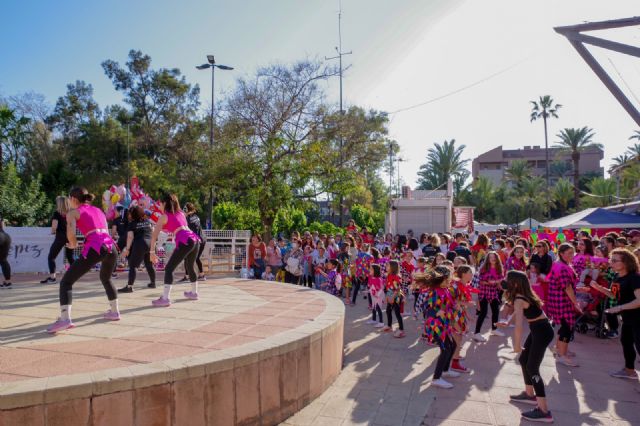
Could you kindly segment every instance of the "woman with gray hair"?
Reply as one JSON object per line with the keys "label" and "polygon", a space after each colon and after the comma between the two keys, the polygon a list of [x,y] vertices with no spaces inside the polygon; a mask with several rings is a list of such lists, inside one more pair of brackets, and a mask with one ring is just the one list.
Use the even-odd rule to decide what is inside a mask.
{"label": "woman with gray hair", "polygon": [[67,235],[67,225],[66,216],[69,210],[69,202],[67,197],[59,195],[56,199],[56,210],[53,215],[51,222],[51,232],[55,237],[50,249],[47,260],[50,276],[40,281],[41,284],[56,283],[56,259],[61,250],[65,248],[65,256],[69,265],[73,264],[73,251],[66,246],[68,242]]}

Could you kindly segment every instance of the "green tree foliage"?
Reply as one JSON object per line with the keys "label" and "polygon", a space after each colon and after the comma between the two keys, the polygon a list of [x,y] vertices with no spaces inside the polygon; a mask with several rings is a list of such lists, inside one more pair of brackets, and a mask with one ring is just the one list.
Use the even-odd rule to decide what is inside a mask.
{"label": "green tree foliage", "polygon": [[292,231],[304,229],[307,225],[307,218],[303,210],[296,208],[291,207],[278,210],[273,226],[273,234],[281,234],[290,235]]}
{"label": "green tree foliage", "polygon": [[30,121],[28,117],[20,116],[12,109],[5,105],[0,104],[0,171],[4,164],[10,162],[17,165],[25,144],[26,138],[29,132],[28,127]]}
{"label": "green tree foliage", "polygon": [[350,211],[352,219],[353,219],[358,227],[362,227],[366,226],[370,230],[371,230],[375,233],[379,229],[384,229],[385,215],[381,212],[376,212],[364,206],[358,205],[352,206]]}
{"label": "green tree foliage", "polygon": [[14,163],[9,163],[2,171],[0,175],[0,216],[13,225],[20,226],[32,226],[37,224],[46,218],[51,205],[41,190],[40,179],[38,175],[29,182],[24,182],[18,174]]}
{"label": "green tree foliage", "polygon": [[573,165],[574,197],[575,207],[578,209],[580,205],[580,198],[578,185],[580,180],[579,163],[582,152],[589,147],[597,147],[603,149],[601,144],[593,142],[594,131],[586,126],[581,128],[564,128],[557,136],[560,140],[556,143],[556,147],[571,154]]}
{"label": "green tree foliage", "polygon": [[213,212],[213,221],[216,229],[227,229],[231,230],[235,229],[250,230],[257,233],[261,228],[260,220],[258,212],[254,209],[248,208],[236,203],[230,202],[221,202],[214,207]]}
{"label": "green tree foliage", "polygon": [[526,160],[516,159],[518,160],[513,160],[509,166],[505,171],[505,181],[511,184],[515,188],[521,188],[525,180],[531,176],[532,171],[530,166]]}
{"label": "green tree foliage", "polygon": [[458,196],[470,174],[466,167],[469,161],[468,159],[462,159],[465,145],[455,146],[455,138],[449,141],[445,140],[442,144],[436,143],[427,151],[427,162],[420,166],[417,189],[435,189],[445,184],[450,176],[454,181],[454,196]]}
{"label": "green tree foliage", "polygon": [[574,198],[573,191],[573,186],[572,182],[567,179],[562,178],[557,181],[552,191],[552,198],[555,204],[559,211],[560,216],[564,216],[568,209],[570,201]]}
{"label": "green tree foliage", "polygon": [[591,180],[587,185],[587,191],[589,195],[586,194],[582,196],[583,207],[605,207],[614,203],[614,197],[616,194],[616,182],[611,179],[607,179],[600,177],[598,177]]}

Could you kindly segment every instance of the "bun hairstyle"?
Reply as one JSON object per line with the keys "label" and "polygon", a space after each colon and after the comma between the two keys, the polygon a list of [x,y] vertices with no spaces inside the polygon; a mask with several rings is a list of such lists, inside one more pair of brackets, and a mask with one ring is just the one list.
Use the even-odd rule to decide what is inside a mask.
{"label": "bun hairstyle", "polygon": [[176,213],[181,210],[180,205],[178,199],[176,195],[172,193],[167,193],[159,200],[164,203],[165,207],[164,206],[165,212],[172,213]]}
{"label": "bun hairstyle", "polygon": [[89,193],[85,187],[75,187],[70,190],[69,197],[73,197],[82,203],[91,203],[95,199],[95,195]]}

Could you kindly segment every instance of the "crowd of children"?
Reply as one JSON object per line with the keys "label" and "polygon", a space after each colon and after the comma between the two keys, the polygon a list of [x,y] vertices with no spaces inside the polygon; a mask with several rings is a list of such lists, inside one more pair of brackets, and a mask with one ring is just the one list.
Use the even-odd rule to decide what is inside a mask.
{"label": "crowd of children", "polygon": [[545,350],[553,338],[552,322],[559,329],[555,349],[558,362],[569,367],[577,365],[574,354],[568,350],[568,343],[586,306],[593,306],[594,313],[606,317],[606,337],[617,336],[617,315],[604,313],[615,302],[614,298],[596,305],[587,305],[589,300],[605,298],[602,289],[610,289],[615,279],[609,264],[609,252],[622,245],[639,257],[640,231],[631,231],[626,237],[612,232],[599,239],[581,231],[571,244],[541,239],[523,238],[511,229],[485,234],[425,235],[415,238],[410,231],[407,235],[375,235],[350,223],[344,235],[327,236],[316,233],[293,234],[289,243],[282,239],[270,242],[270,246],[279,248],[278,261],[272,264],[272,272],[267,278],[316,288],[341,298],[346,305],[355,306],[358,294],[364,294],[372,314],[366,323],[397,338],[405,337],[406,322],[412,318],[418,320],[422,340],[440,350],[432,382],[434,386],[448,389],[454,386],[448,379],[470,371],[462,362],[461,350],[464,336],[470,334],[468,307],[475,306],[476,318],[472,339],[478,342],[486,342],[482,327],[491,308],[490,336],[505,337],[502,327],[514,327],[514,342],[521,339],[523,322],[528,321],[531,334],[522,348],[514,343],[514,350],[520,354],[526,391],[512,397],[513,401],[536,405],[536,409],[523,413],[524,418],[547,422],[552,421],[538,370]]}

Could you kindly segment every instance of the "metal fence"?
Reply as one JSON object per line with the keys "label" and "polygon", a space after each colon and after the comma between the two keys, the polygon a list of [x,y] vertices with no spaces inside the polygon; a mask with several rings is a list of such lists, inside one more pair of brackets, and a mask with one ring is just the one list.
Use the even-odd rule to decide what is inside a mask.
{"label": "metal fence", "polygon": [[[201,259],[205,274],[231,273],[240,270],[246,263],[246,252],[251,236],[251,231],[241,230],[204,230],[205,246]],[[156,245],[156,253],[159,258],[159,262],[156,266],[157,270],[162,271],[166,262],[171,255],[175,247],[173,235],[161,232]],[[84,236],[78,233],[78,246],[74,251],[74,258],[80,256],[84,240]],[[121,271],[127,268],[126,259],[119,256],[116,269]],[[182,271],[182,265],[177,269]]]}

